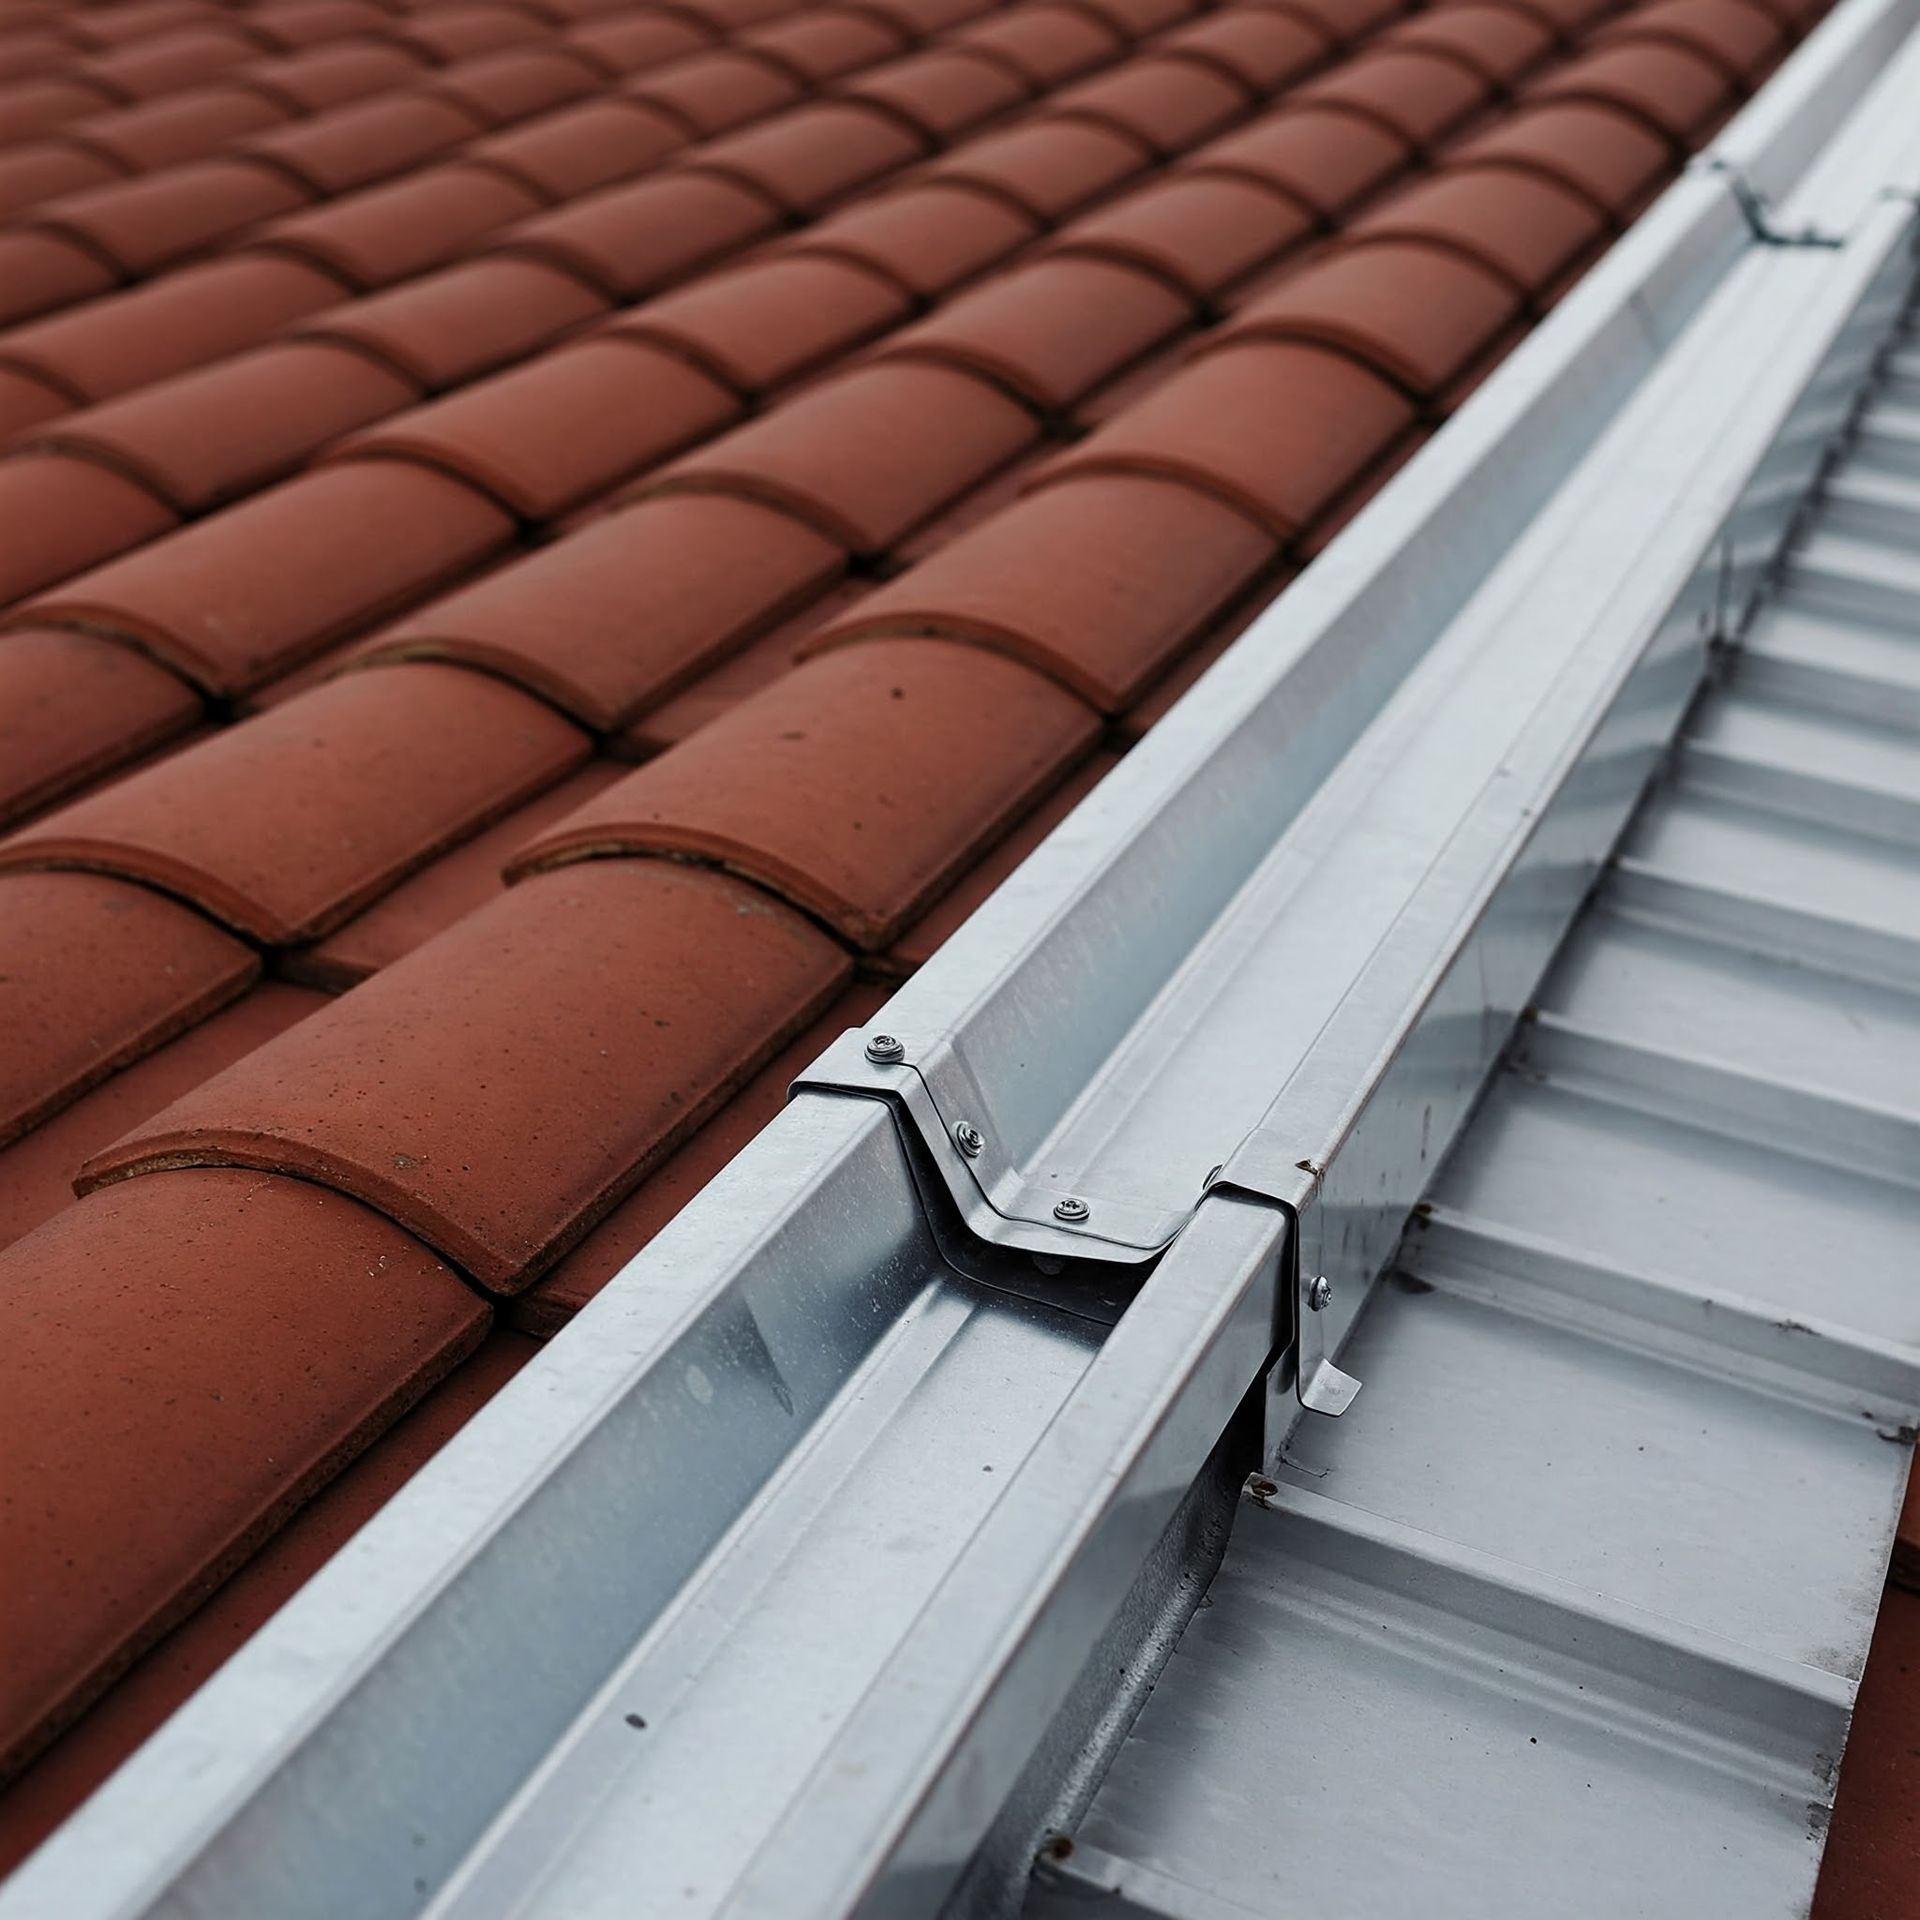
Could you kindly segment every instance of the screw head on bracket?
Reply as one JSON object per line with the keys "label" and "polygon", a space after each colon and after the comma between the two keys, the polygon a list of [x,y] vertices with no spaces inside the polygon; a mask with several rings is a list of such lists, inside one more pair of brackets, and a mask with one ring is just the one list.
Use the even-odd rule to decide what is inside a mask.
{"label": "screw head on bracket", "polygon": [[955,1123],[952,1130],[955,1141],[964,1155],[969,1158],[977,1158],[984,1151],[985,1139],[980,1130],[969,1122],[962,1121]]}
{"label": "screw head on bracket", "polygon": [[1070,1196],[1060,1199],[1052,1210],[1058,1220],[1071,1224],[1085,1223],[1090,1217],[1091,1209],[1085,1200]]}
{"label": "screw head on bracket", "polygon": [[1306,1294],[1306,1302],[1311,1311],[1318,1312],[1323,1311],[1333,1300],[1333,1288],[1331,1283],[1324,1275],[1315,1278],[1309,1283]]}
{"label": "screw head on bracket", "polygon": [[869,1038],[864,1049],[867,1058],[877,1064],[888,1064],[897,1063],[904,1059],[905,1049],[903,1043],[894,1034],[876,1033]]}

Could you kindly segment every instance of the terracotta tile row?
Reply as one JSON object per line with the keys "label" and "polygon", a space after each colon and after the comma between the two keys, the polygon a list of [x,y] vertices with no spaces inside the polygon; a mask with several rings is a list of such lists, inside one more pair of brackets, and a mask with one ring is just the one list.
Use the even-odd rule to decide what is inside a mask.
{"label": "terracotta tile row", "polygon": [[[398,211],[420,216],[420,197],[364,194],[371,184],[462,148],[462,171],[432,182],[423,204],[496,209],[496,224],[645,164],[707,131],[699,102],[716,64],[759,77],[774,106],[793,96],[792,70],[775,54],[723,53],[725,28],[641,5],[542,45],[481,46],[430,78],[435,49],[359,42],[302,56],[208,96],[184,95],[141,112],[140,125],[82,126],[64,137],[137,178],[32,206],[27,225],[0,237],[19,265],[4,309],[16,319],[54,304],[54,291],[40,299],[29,266],[64,288],[82,255],[109,278],[91,293],[233,238],[272,215],[347,195],[350,203],[326,216],[294,217],[261,236],[274,246],[302,250],[347,289],[367,284],[381,262],[354,239]],[[9,189],[7,151],[0,148],[0,207],[12,191],[28,192],[50,160],[14,149],[23,182]],[[685,69],[685,81],[649,87],[650,69]],[[31,356],[40,350],[40,333],[0,343]],[[448,9],[448,19],[492,18],[501,9]],[[741,29],[742,47],[770,29],[751,22]],[[77,382],[77,398],[105,398],[106,391]],[[592,101],[602,88],[631,89]],[[565,114],[567,103],[598,110]],[[525,30],[526,16],[502,13]]]}
{"label": "terracotta tile row", "polygon": [[[615,77],[618,71],[564,38],[541,48],[542,29],[527,16],[507,8],[456,3],[405,19],[378,15],[379,25],[340,23],[343,36],[279,57],[225,65],[202,84],[164,90],[20,140],[21,122],[7,119],[14,144],[0,147],[0,216],[13,217],[69,197],[84,217],[88,190],[225,151],[252,152],[301,176],[303,157],[340,165],[353,130],[363,131],[377,148],[405,137],[385,113],[398,89],[420,85],[414,101],[439,101],[449,113],[460,110],[468,135],[504,115],[512,101]],[[311,117],[327,130],[310,138],[304,131]],[[685,38],[701,45],[700,32],[688,22]]]}
{"label": "terracotta tile row", "polygon": [[[470,268],[389,296],[389,310],[328,316],[332,338],[405,374],[419,366],[406,341],[431,334],[451,306],[476,317],[472,338],[418,371],[429,379],[458,379],[577,324],[633,277],[644,287],[686,273],[714,254],[761,239],[780,223],[774,204],[722,169],[644,182],[640,190],[590,198],[576,210],[509,235],[506,250],[547,263],[547,274],[519,273],[508,309],[472,294],[498,295],[501,275],[477,284]],[[319,276],[264,257],[199,269],[190,312],[174,298],[167,313],[114,314],[107,325],[54,323],[11,336],[12,374],[81,389],[102,363],[121,368],[120,339],[135,319],[149,342],[148,362],[200,354],[179,335],[201,333],[209,299],[217,297],[221,318],[211,331],[230,348],[256,318],[265,325],[310,311]],[[239,367],[222,362],[200,377],[39,428],[28,452],[0,465],[0,492],[15,491],[26,513],[33,501],[64,491],[69,508],[110,492],[62,470],[74,456],[112,464],[120,472],[141,473],[137,443],[170,434],[173,419],[231,416],[230,389],[254,377],[277,389],[293,385],[298,365],[280,350]],[[305,422],[288,410],[250,428],[256,447],[239,446],[222,465],[217,444],[206,449],[215,471],[188,498],[202,507],[282,470],[369,406],[390,412],[369,395],[337,411],[317,406]],[[395,220],[396,207],[355,210],[377,215],[381,247],[408,246],[419,221],[434,250],[447,250],[477,206],[484,227],[497,194],[515,191],[506,181],[478,175],[480,201],[445,198],[445,170],[427,170],[396,188],[412,201],[408,219]],[[68,543],[25,543],[0,592],[12,595],[49,582],[86,537],[69,515]],[[127,545],[128,519],[101,510],[93,558]],[[919,152],[895,122],[873,114],[897,163]],[[357,262],[327,259],[328,273],[381,275],[363,248]],[[820,129],[804,110],[778,128],[782,139],[807,138]],[[364,387],[343,363],[339,378]],[[567,283],[584,278],[601,293]],[[821,103],[820,112],[852,112]]]}
{"label": "terracotta tile row", "polygon": [[[326,436],[347,424],[355,408],[382,409],[396,395],[387,375],[348,354],[315,355],[291,345],[224,362],[203,380],[185,377],[63,424],[61,446],[110,462],[112,478],[41,467],[35,477],[65,481],[62,518],[69,526],[124,499],[114,538],[153,531],[119,476],[137,472],[178,511],[196,511],[269,474],[290,443]],[[574,281],[527,260],[486,260],[414,289],[400,327],[384,326],[365,302],[334,329],[346,338],[357,320],[363,346],[375,332],[384,361],[403,361],[405,324],[432,338],[436,316],[450,310],[481,318],[491,338],[455,340],[437,368],[415,365],[418,376],[454,378],[473,360],[502,352],[513,338],[579,317],[583,293]],[[608,381],[622,381],[654,403],[645,430],[659,439],[616,445],[611,473],[651,450],[668,451],[675,436],[720,424],[738,409],[674,357],[591,344],[532,369],[521,417],[555,418],[555,395],[573,387],[583,413],[604,425]],[[831,321],[822,348],[846,345],[847,299],[832,316],[806,299],[832,278],[857,296],[854,335],[902,317],[902,294],[872,271],[822,260],[775,262],[748,292],[782,281],[795,304]],[[196,646],[194,633],[118,616],[80,594],[58,615],[128,633],[216,692],[234,691],[278,655],[211,661]],[[489,472],[484,444],[471,451],[469,469],[524,515],[555,512],[570,499],[567,481],[528,467],[541,443],[518,434],[510,388],[494,398],[496,438],[520,456],[515,472]],[[690,324],[712,320],[715,306],[743,316],[765,338],[765,309],[725,288],[703,307],[696,292],[689,311],[653,310],[631,332],[636,343],[654,336],[685,351]],[[257,405],[233,411],[240,432],[221,440],[187,435],[185,424],[209,418],[213,396],[243,393],[249,380],[258,382],[263,403],[288,381],[296,386],[299,405]],[[967,200],[977,229],[984,215],[997,251],[1015,244],[1031,230],[989,202]],[[590,433],[567,439],[566,458],[590,485],[601,477]],[[753,372],[738,362],[727,369],[739,380],[783,378],[796,370],[790,361]],[[418,488],[417,518],[436,505],[432,484]],[[302,514],[305,532],[319,532],[325,518]],[[246,436],[256,425],[268,441],[258,448]],[[308,614],[324,612],[324,599],[305,603]],[[50,501],[64,490],[41,486],[40,496]],[[44,543],[39,552],[59,560],[58,548]],[[388,475],[386,492],[405,491]],[[603,724],[619,716],[588,712]]]}

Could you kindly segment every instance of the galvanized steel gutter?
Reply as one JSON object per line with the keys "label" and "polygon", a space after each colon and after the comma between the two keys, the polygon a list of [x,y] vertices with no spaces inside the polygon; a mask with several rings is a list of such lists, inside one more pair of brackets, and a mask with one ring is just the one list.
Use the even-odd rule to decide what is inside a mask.
{"label": "galvanized steel gutter", "polygon": [[[876,1028],[830,1053],[789,1109],[0,1893],[0,1917],[170,1914],[902,1916],[1010,1910],[1047,1823],[1087,1793],[1224,1544],[1220,1491],[1285,1453],[1296,1422],[1296,1321],[1337,1351],[1704,678],[1712,645],[1748,604],[1847,421],[1907,293],[1920,146],[1916,0],[1847,0],[1741,117],[1441,434],[889,1006]],[[1872,1327],[1829,1328],[1893,1412],[1920,1404],[1920,1353]],[[1786,1743],[1829,1739],[1846,1699],[1816,1686],[1786,1717]]]}

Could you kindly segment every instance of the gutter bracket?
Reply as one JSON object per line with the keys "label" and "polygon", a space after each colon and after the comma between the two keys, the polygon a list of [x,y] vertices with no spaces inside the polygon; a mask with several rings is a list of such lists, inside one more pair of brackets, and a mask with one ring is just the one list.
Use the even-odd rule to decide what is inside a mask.
{"label": "gutter bracket", "polygon": [[971,1068],[954,1035],[854,1029],[842,1035],[790,1086],[789,1095],[813,1091],[879,1098],[891,1106],[943,1183],[968,1231],[992,1246],[1051,1259],[1143,1265],[1157,1259],[1191,1217],[1193,1208],[1172,1211],[1147,1207],[1125,1196],[1086,1190],[1067,1170],[1048,1169],[1036,1176],[1014,1159],[994,1122],[1001,1109]]}
{"label": "gutter bracket", "polygon": [[1764,194],[1755,186],[1741,167],[1724,159],[1709,159],[1703,170],[1723,177],[1755,241],[1768,247],[1837,251],[1847,245],[1846,236],[1822,231],[1810,225],[1795,232],[1784,231],[1774,224],[1771,209]]}
{"label": "gutter bracket", "polygon": [[1086,1189],[1066,1173],[1051,1172],[1037,1182],[997,1147],[991,1120],[997,1109],[969,1069],[953,1035],[852,1029],[840,1036],[790,1087],[790,1097],[811,1091],[877,1099],[890,1107],[925,1167],[937,1174],[968,1233],[990,1248],[1027,1254],[1044,1275],[1060,1273],[1070,1261],[1084,1271],[1090,1261],[1136,1268],[1157,1260],[1211,1193],[1229,1194],[1273,1208],[1286,1218],[1281,1295],[1292,1300],[1292,1329],[1281,1329],[1280,1352],[1290,1331],[1296,1354],[1296,1388],[1302,1407],[1336,1417],[1351,1404],[1362,1384],[1326,1357],[1325,1313],[1334,1296],[1327,1276],[1303,1269],[1299,1256],[1301,1213],[1317,1194],[1320,1176],[1308,1165],[1280,1166],[1262,1128],[1256,1128],[1204,1182],[1192,1208],[1171,1213]]}

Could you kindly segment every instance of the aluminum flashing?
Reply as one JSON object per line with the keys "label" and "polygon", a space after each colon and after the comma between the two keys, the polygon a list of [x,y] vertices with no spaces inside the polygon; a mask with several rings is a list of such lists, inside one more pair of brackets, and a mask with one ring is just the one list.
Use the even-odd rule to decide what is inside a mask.
{"label": "aluminum flashing", "polygon": [[[921,1916],[992,1891],[976,1866],[1074,1694],[1090,1651],[1123,1639],[1144,1578],[1290,1327],[1277,1280],[1293,1249],[1333,1279],[1330,1325],[1342,1335],[1694,690],[1727,599],[1777,546],[1903,297],[1913,169],[1911,12],[1889,0],[1847,0],[1727,138],[1744,167],[1773,166],[1782,217],[1846,236],[1845,246],[1800,251],[1761,244],[1711,164],[1678,187],[875,1023],[941,1055],[963,1064],[983,1102],[921,1138],[863,1091],[804,1093],[0,1894],[0,1914],[615,1914],[646,1901],[692,1913]],[[1168,1252],[1076,1302],[1078,1268],[1119,1197],[1191,1216]],[[1029,1195],[1086,1197],[1089,1234],[999,1201],[1004,1177]],[[1430,715],[1452,728],[1457,766],[1407,750]],[[980,1156],[953,1142],[960,1119],[980,1126]]]}
{"label": "aluminum flashing", "polygon": [[[1705,696],[1541,992],[1508,1063],[1443,1169],[1344,1352],[1370,1386],[1349,1420],[1297,1425],[1241,1515],[1223,1568],[1083,1818],[1046,1853],[1027,1913],[1041,1920],[1088,1912],[1184,1919],[1301,1910],[1336,1920],[1402,1912],[1753,1920],[1806,1913],[1910,1463],[1920,1394],[1920,1297],[1912,1286],[1920,1188],[1920,727],[1893,702],[1869,718],[1849,696],[1846,644],[1862,628],[1906,649],[1920,630],[1920,585],[1867,611],[1822,607],[1806,571],[1872,495],[1879,524],[1848,536],[1857,572],[1894,574],[1920,532],[1920,464],[1874,431],[1912,392],[1900,348],[1824,501]],[[1789,693],[1770,682],[1766,648],[1785,621],[1817,660]]]}

